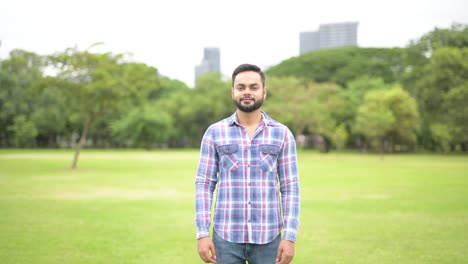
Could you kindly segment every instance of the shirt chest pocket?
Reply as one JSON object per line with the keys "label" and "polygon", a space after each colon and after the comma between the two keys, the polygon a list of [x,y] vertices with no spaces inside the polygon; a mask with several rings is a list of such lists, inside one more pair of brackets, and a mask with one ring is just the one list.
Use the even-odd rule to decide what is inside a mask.
{"label": "shirt chest pocket", "polygon": [[227,144],[229,145],[225,145],[217,146],[217,151],[220,158],[219,163],[220,171],[235,171],[238,167],[239,162],[238,161],[238,156],[239,146],[236,144]]}
{"label": "shirt chest pocket", "polygon": [[279,154],[280,150],[279,146],[267,144],[262,144],[264,145],[260,145],[260,165],[262,169],[268,172],[272,172],[276,171],[277,165],[277,161]]}

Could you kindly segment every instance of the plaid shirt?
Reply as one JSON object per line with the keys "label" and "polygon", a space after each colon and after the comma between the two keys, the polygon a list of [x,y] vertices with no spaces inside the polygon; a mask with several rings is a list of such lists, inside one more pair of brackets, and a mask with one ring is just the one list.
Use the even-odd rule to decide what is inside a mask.
{"label": "plaid shirt", "polygon": [[239,125],[236,113],[229,117],[210,126],[204,134],[201,144],[200,159],[196,179],[196,218],[197,238],[209,236],[209,229],[211,221],[211,207],[214,191],[217,184],[215,212],[213,228],[220,237],[230,242],[241,243],[265,244],[275,239],[284,227],[283,239],[295,241],[299,220],[299,183],[295,141],[293,135],[287,127],[272,119],[262,112],[262,121],[257,128],[252,139],[248,138],[247,130]]}

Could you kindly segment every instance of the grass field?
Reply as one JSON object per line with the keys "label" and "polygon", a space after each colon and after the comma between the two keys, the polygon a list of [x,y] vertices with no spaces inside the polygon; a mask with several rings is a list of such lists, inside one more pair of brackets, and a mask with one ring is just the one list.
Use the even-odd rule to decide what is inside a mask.
{"label": "grass field", "polygon": [[[83,150],[77,170],[69,169],[73,152],[66,150],[0,150],[0,262],[5,264],[16,263],[202,263],[197,254],[194,223],[194,180],[198,157],[198,150],[172,151],[109,151]],[[299,152],[299,163],[301,183],[301,223],[293,263],[468,263],[468,156],[418,155],[390,155],[382,159],[376,155],[344,154],[320,154],[309,152]]]}

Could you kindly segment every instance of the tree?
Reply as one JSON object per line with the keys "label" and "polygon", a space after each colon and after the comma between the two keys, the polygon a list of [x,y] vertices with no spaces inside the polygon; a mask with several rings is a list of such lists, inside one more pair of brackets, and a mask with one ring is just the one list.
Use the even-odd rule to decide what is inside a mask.
{"label": "tree", "polygon": [[151,105],[144,105],[146,106],[138,107],[131,111],[121,119],[113,123],[111,127],[113,135],[120,141],[129,146],[145,147],[147,149],[151,149],[154,145],[158,143],[160,144],[165,142],[169,137],[172,124],[172,120],[169,114]]}
{"label": "tree", "polygon": [[382,78],[372,78],[368,76],[364,75],[352,80],[346,84],[345,95],[350,102],[354,110],[353,112],[356,112],[358,107],[363,103],[365,95],[368,91],[379,89],[389,89],[391,84],[385,83]]}
{"label": "tree", "polygon": [[275,119],[276,119],[288,126],[296,136],[304,134],[307,128],[315,127],[316,125],[313,113],[313,109],[308,102],[314,96],[312,90],[308,87],[307,83],[294,77],[272,77],[267,80],[266,86],[267,88],[267,98],[264,103],[263,107],[268,114]]}
{"label": "tree", "polygon": [[440,149],[442,152],[446,152],[450,151],[450,144],[452,140],[448,126],[444,124],[438,123],[432,123],[430,126],[430,131],[432,138],[435,142],[436,148]]}
{"label": "tree", "polygon": [[443,109],[445,109],[446,114],[445,118],[448,129],[450,132],[451,143],[456,144],[460,144],[463,151],[468,151],[468,85],[468,81],[463,84],[450,90],[444,97],[444,102]]}
{"label": "tree", "polygon": [[353,115],[350,102],[347,99],[345,95],[345,90],[341,87],[332,83],[328,83],[312,86],[315,91],[317,96],[314,97],[310,103],[315,106],[315,117],[317,125],[314,133],[321,135],[324,139],[323,151],[328,152],[333,145],[338,148],[342,147],[347,143],[342,141],[347,139],[347,132],[341,130],[348,125]]}
{"label": "tree", "polygon": [[186,105],[180,107],[181,114],[190,127],[188,132],[192,141],[192,145],[197,145],[199,144],[204,133],[209,125],[222,119],[232,114],[235,110],[231,97],[231,83],[228,81],[223,81],[218,73],[208,73],[199,77],[193,90],[189,98],[190,102]]}
{"label": "tree", "polygon": [[392,112],[388,107],[386,103],[385,94],[385,90],[375,90],[366,94],[363,105],[359,108],[356,121],[355,131],[364,135],[373,146],[378,145],[381,153],[385,152],[384,151],[386,137],[395,123],[395,118]]}
{"label": "tree", "polygon": [[416,143],[416,134],[419,128],[419,114],[417,110],[417,106],[415,100],[405,91],[399,85],[392,88],[384,90],[374,90],[367,92],[363,105],[359,108],[356,120],[355,132],[359,133],[365,136],[371,144],[379,147],[381,153],[393,149],[396,144],[400,144],[413,147]]}
{"label": "tree", "polygon": [[38,140],[39,146],[44,146],[53,147],[58,145],[57,141],[60,135],[64,135],[66,132],[67,126],[69,122],[69,114],[66,103],[66,99],[63,90],[61,89],[62,85],[58,79],[51,77],[47,77],[40,80],[35,86],[33,90],[33,93],[35,100],[32,101],[33,109],[31,113],[31,120],[37,128],[38,132]]}
{"label": "tree", "polygon": [[[402,84],[417,100],[422,121],[422,125],[419,140],[422,145],[429,149],[433,149],[440,148],[440,140],[444,141],[447,137],[434,134],[433,131],[445,131],[440,127],[445,127],[447,124],[445,99],[450,90],[464,84],[468,79],[466,72],[468,71],[468,66],[466,62],[468,59],[468,25],[454,24],[448,29],[441,29],[437,28],[414,41],[406,48],[405,63],[405,73],[402,79]],[[458,107],[454,105],[452,107]]]}
{"label": "tree", "polygon": [[38,133],[34,123],[29,120],[28,121],[24,115],[15,116],[13,125],[9,126],[8,128],[13,134],[13,140],[16,147],[23,147],[34,146],[36,137]]}
{"label": "tree", "polygon": [[346,146],[346,145],[349,135],[346,129],[345,124],[340,124],[342,125],[337,126],[332,135],[332,139],[337,149],[340,150],[344,149]]}
{"label": "tree", "polygon": [[[72,168],[76,168],[80,151],[84,147],[89,130],[94,122],[105,115],[117,112],[123,108],[132,104],[127,101],[135,98],[134,93],[139,87],[138,83],[132,82],[129,72],[129,67],[124,66],[124,57],[121,53],[116,55],[109,53],[102,54],[89,52],[89,50],[81,51],[76,48],[68,48],[64,52],[55,54],[49,57],[51,63],[58,71],[57,78],[66,81],[67,85],[63,87],[67,99],[67,103],[74,115],[76,120],[81,123],[81,129],[79,142],[76,146],[75,153],[72,164]],[[150,73],[157,76],[157,72],[151,70]]]}
{"label": "tree", "polygon": [[395,119],[395,124],[391,129],[389,134],[390,144],[393,148],[397,145],[415,146],[417,142],[416,137],[420,127],[420,119],[416,101],[413,97],[399,85],[397,85],[392,88],[385,91],[385,96],[386,104],[391,111]]}
{"label": "tree", "polygon": [[35,84],[42,78],[44,62],[43,57],[31,52],[20,50],[12,50],[8,59],[1,61],[0,68],[0,145],[10,146],[10,140],[13,136],[11,130],[6,129],[13,124],[16,117],[21,115],[28,120],[30,115],[33,110],[33,104],[34,98],[31,92]]}
{"label": "tree", "polygon": [[91,127],[88,136],[92,140],[92,144],[97,147],[103,147],[114,146],[116,142],[122,143],[113,139],[114,133],[111,124],[120,120],[136,108],[141,108],[146,105],[156,102],[162,99],[173,91],[168,90],[173,87],[167,84],[172,81],[159,75],[158,70],[155,68],[142,63],[134,62],[127,62],[123,60],[118,63],[118,70],[120,73],[119,84],[126,94],[125,98],[121,98],[115,101],[114,110],[105,112],[96,118]]}
{"label": "tree", "polygon": [[327,49],[314,51],[295,57],[286,60],[270,68],[267,73],[273,76],[280,77],[289,76],[304,80],[319,82],[334,82],[344,87],[350,81],[363,76],[368,76],[374,78],[382,78],[385,82],[390,83],[394,82],[400,78],[404,70],[403,66],[404,50],[399,48],[388,49],[382,48],[368,48],[347,47],[343,48]]}
{"label": "tree", "polygon": [[373,90],[384,89],[390,89],[392,84],[385,83],[382,78],[372,78],[368,76],[364,75],[347,83],[346,89],[344,91],[344,95],[347,101],[349,106],[346,110],[351,117],[345,122],[348,131],[350,143],[354,143],[357,147],[363,142],[362,133],[361,135],[354,133],[355,129],[352,128],[356,125],[355,122],[359,107],[363,104],[366,93]]}
{"label": "tree", "polygon": [[269,79],[267,86],[268,88],[268,95],[264,109],[273,117],[290,127],[294,134],[298,135],[309,134],[318,135],[324,138],[325,142],[323,146],[323,151],[329,151],[335,139],[342,139],[336,135],[344,136],[343,133],[337,131],[338,127],[346,122],[349,117],[348,104],[341,87],[333,83],[317,83],[310,81],[302,81],[293,77],[274,77]]}
{"label": "tree", "polygon": [[[459,87],[463,87],[468,81],[468,77],[466,73],[468,72],[468,48],[459,49],[457,48],[444,47],[435,50],[425,66],[420,71],[424,74],[413,85],[411,89],[418,101],[422,115],[423,125],[423,131],[427,132],[421,135],[423,142],[427,148],[434,149],[437,142],[430,133],[431,129],[428,129],[434,124],[448,124],[447,109],[457,109],[462,110],[465,104],[458,100],[452,100],[454,97],[447,97],[451,90]],[[443,102],[450,99],[450,103]]]}

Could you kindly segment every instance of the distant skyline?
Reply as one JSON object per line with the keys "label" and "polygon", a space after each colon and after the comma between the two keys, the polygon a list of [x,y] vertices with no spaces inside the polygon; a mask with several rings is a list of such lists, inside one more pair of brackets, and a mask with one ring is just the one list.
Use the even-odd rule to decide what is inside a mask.
{"label": "distant skyline", "polygon": [[340,22],[342,23],[320,24],[319,29],[315,31],[306,31],[300,33],[300,54],[302,54],[321,49],[329,49],[331,48],[357,46],[358,22]]}
{"label": "distant skyline", "polygon": [[200,64],[196,66],[195,67],[195,81],[202,75],[208,72],[215,72],[220,73],[220,52],[219,48],[215,47],[205,47],[204,50],[203,54],[204,54]]}
{"label": "distant skyline", "polygon": [[69,47],[77,46],[82,50],[99,41],[105,44],[90,50],[95,52],[132,53],[135,61],[143,62],[157,68],[161,74],[173,79],[178,79],[192,87],[194,83],[194,68],[202,60],[204,47],[218,47],[221,51],[221,73],[228,78],[235,67],[242,63],[253,63],[265,68],[299,55],[299,33],[305,31],[317,31],[320,24],[348,22],[359,22],[358,47],[404,47],[411,41],[436,28],[448,28],[454,23],[468,24],[468,0],[417,0],[413,1],[393,0],[372,1],[368,0],[351,1],[341,0],[316,1],[300,0],[240,0],[233,2],[210,0],[191,1],[187,0],[158,1],[128,0],[103,1],[77,0],[0,0],[0,59],[6,59],[10,51],[18,48],[44,55],[62,51]]}

